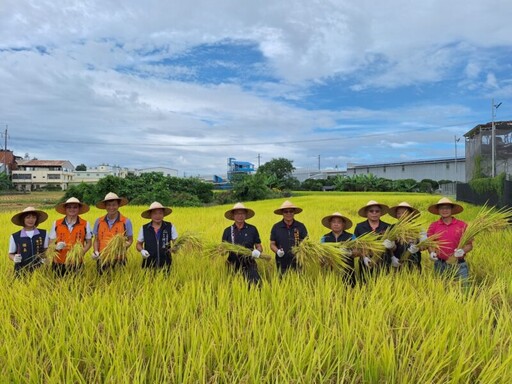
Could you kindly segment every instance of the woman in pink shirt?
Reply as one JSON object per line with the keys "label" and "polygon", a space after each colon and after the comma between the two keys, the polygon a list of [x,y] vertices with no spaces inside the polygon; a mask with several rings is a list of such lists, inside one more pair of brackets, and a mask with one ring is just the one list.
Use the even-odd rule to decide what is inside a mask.
{"label": "woman in pink shirt", "polygon": [[[458,248],[460,240],[467,226],[465,222],[457,219],[452,216],[461,213],[464,209],[462,206],[454,203],[448,198],[443,197],[435,204],[431,205],[428,209],[429,212],[440,215],[440,219],[430,224],[427,232],[427,236],[431,236],[437,233],[441,234],[439,239],[442,244],[440,248],[437,252],[430,248],[430,259],[434,261],[434,270],[439,273],[453,273],[455,277],[460,279],[466,286],[469,278],[469,270],[465,258],[466,254],[473,249],[471,242],[462,248]],[[452,256],[456,257],[457,263],[453,265],[447,263],[447,260]]]}

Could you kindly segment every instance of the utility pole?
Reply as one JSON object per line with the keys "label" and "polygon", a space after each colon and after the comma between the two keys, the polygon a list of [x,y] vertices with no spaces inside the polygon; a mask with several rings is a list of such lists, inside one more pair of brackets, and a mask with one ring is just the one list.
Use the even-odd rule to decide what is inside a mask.
{"label": "utility pole", "polygon": [[258,169],[260,166],[261,155],[259,153],[257,157],[258,161]]}
{"label": "utility pole", "polygon": [[3,160],[4,168],[6,176],[8,175],[7,165],[6,161],[7,149],[7,144],[8,130],[8,126],[6,123],[6,126],[4,136],[4,147]]}
{"label": "utility pole", "polygon": [[321,167],[321,162],[320,164],[321,160],[321,155],[318,155],[318,171],[320,171]]}
{"label": "utility pole", "polygon": [[459,181],[458,180],[457,165],[457,142],[461,139],[456,137],[458,136],[454,135],[455,153],[455,182]]}
{"label": "utility pole", "polygon": [[496,144],[495,142],[496,140],[495,135],[496,137],[495,128],[495,123],[496,111],[502,103],[500,102],[498,105],[494,104],[494,98],[492,98],[491,105],[492,118],[491,127],[491,176],[495,178],[496,172]]}

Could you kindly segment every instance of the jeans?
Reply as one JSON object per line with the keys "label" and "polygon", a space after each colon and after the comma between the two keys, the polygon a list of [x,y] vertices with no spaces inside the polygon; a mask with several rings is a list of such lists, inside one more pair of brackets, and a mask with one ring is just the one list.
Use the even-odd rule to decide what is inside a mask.
{"label": "jeans", "polygon": [[469,282],[469,267],[466,261],[460,263],[454,264],[449,264],[442,260],[436,260],[434,264],[434,270],[441,275],[449,274],[453,274],[455,278],[460,280],[463,286],[468,286]]}

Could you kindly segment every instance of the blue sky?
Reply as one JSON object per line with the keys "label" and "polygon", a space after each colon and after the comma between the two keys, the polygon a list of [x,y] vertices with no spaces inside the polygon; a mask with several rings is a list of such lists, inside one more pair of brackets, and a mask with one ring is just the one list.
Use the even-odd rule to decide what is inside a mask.
{"label": "blue sky", "polygon": [[[138,168],[162,166],[178,169],[180,174],[225,174],[228,156],[257,164],[258,153],[263,163],[279,156],[292,160],[297,168],[317,167],[319,154],[322,168],[345,167],[347,163],[372,163],[454,157],[454,140],[477,125],[491,121],[491,99],[503,103],[496,112],[497,120],[512,120],[512,25],[509,21],[512,3],[503,1],[382,1],[301,1],[155,1],[122,1],[45,1],[4,0],[0,8],[0,122],[2,129],[9,125],[8,146],[17,155],[44,159],[64,159],[92,166],[105,163]],[[458,156],[464,152],[463,139],[458,144]]]}

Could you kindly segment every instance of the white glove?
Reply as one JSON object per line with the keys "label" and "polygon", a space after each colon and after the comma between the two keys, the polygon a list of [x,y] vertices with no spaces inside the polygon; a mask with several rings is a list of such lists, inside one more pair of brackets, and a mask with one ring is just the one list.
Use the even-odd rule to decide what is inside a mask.
{"label": "white glove", "polygon": [[366,267],[369,268],[371,267],[372,261],[369,257],[365,256],[363,259],[363,262]]}
{"label": "white glove", "polygon": [[143,258],[145,258],[145,259],[149,257],[150,255],[150,254],[147,250],[143,249],[140,252]]}
{"label": "white glove", "polygon": [[46,264],[47,260],[46,258],[40,258],[39,262],[41,263],[39,264]]}
{"label": "white glove", "polygon": [[255,249],[252,252],[251,256],[256,259],[260,257],[261,253],[259,250]]}
{"label": "white glove", "polygon": [[456,258],[460,258],[464,257],[465,253],[466,252],[462,249],[455,249],[454,251],[454,255]]}
{"label": "white glove", "polygon": [[401,267],[399,266],[401,265],[398,258],[394,256],[392,256],[391,259],[391,266],[395,268]]}
{"label": "white glove", "polygon": [[62,250],[66,247],[66,243],[61,241],[57,243],[55,249],[59,251]]}
{"label": "white glove", "polygon": [[15,254],[13,258],[14,263],[16,263],[17,264],[22,262],[22,255],[20,254]]}
{"label": "white glove", "polygon": [[100,258],[100,254],[99,251],[94,251],[91,256],[92,256],[93,261],[94,260],[98,260]]}
{"label": "white glove", "polygon": [[439,260],[438,259],[437,254],[435,251],[431,251],[433,252],[430,252],[430,260],[435,261]]}
{"label": "white glove", "polygon": [[426,240],[427,238],[427,232],[423,231],[422,232],[421,230],[420,235],[419,241],[421,242]]}
{"label": "white glove", "polygon": [[411,244],[407,250],[412,254],[417,253],[419,251],[419,247],[417,245],[413,244]]}
{"label": "white glove", "polygon": [[278,257],[283,257],[285,253],[283,249],[278,249],[276,253]]}
{"label": "white glove", "polygon": [[385,239],[383,242],[384,247],[387,249],[391,249],[395,248],[395,242],[388,239]]}

